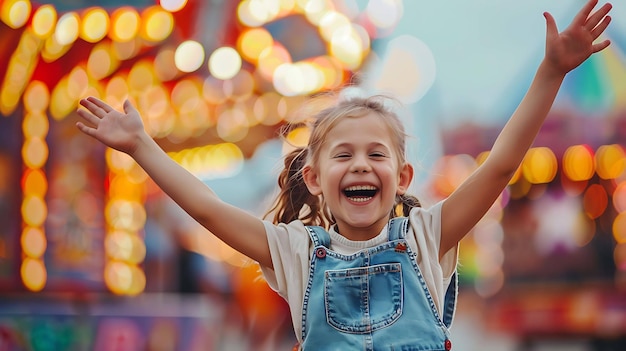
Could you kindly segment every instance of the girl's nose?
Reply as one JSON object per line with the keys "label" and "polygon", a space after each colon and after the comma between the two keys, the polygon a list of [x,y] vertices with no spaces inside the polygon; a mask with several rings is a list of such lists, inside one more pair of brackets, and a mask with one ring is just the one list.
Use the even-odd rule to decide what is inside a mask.
{"label": "girl's nose", "polygon": [[351,171],[354,173],[363,173],[370,172],[371,168],[369,164],[366,160],[357,157],[358,158],[355,158],[353,164],[352,162]]}

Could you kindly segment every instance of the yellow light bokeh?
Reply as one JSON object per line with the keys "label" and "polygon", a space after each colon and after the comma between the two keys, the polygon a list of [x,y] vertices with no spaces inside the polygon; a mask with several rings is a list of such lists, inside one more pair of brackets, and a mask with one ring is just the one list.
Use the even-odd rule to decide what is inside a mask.
{"label": "yellow light bokeh", "polygon": [[50,94],[48,89],[44,82],[38,81],[31,81],[27,87],[24,93],[23,99],[25,107],[29,112],[45,113],[48,107],[50,98]]}
{"label": "yellow light bokeh", "polygon": [[42,229],[33,227],[28,227],[23,230],[21,237],[21,244],[22,250],[28,257],[33,258],[41,258],[45,252],[47,245],[47,241],[44,233]]}
{"label": "yellow light bokeh", "polygon": [[48,188],[48,181],[45,174],[42,169],[27,169],[24,173],[22,180],[22,191],[25,196],[35,196],[40,198],[44,198],[47,192]]}
{"label": "yellow light bokeh", "polygon": [[107,255],[114,260],[123,261],[134,264],[138,264],[144,261],[146,251],[145,244],[141,238],[134,234],[122,231],[116,231],[107,235],[105,239],[105,248]]}
{"label": "yellow light bokeh", "polygon": [[581,181],[588,180],[595,174],[594,157],[593,152],[589,146],[585,145],[575,145],[569,147],[565,152],[563,158],[563,171],[568,178],[574,181]]}
{"label": "yellow light bokeh", "polygon": [[89,76],[95,80],[99,80],[109,76],[111,74],[119,67],[120,61],[112,53],[111,45],[107,42],[101,42],[94,46],[88,58],[86,70]]}
{"label": "yellow light bokeh", "polygon": [[0,17],[3,22],[10,27],[14,29],[20,28],[26,24],[30,16],[32,10],[32,6],[29,0],[5,0],[0,9]]}
{"label": "yellow light bokeh", "polygon": [[53,5],[45,4],[38,8],[33,15],[32,22],[32,27],[34,34],[43,39],[48,38],[54,32],[57,20],[57,14],[56,10]]}
{"label": "yellow light bokeh", "polygon": [[50,35],[45,41],[43,49],[41,53],[42,58],[46,62],[52,62],[62,57],[66,53],[68,52],[71,47],[71,44],[63,45],[59,43],[55,35]]}
{"label": "yellow light bokeh", "polygon": [[522,173],[529,182],[533,184],[543,184],[551,182],[557,174],[557,162],[556,157],[552,151],[552,150],[546,147],[536,147],[529,150],[524,159],[522,165]]}
{"label": "yellow light bokeh", "polygon": [[271,34],[264,28],[253,28],[244,31],[238,38],[237,47],[243,58],[251,62],[256,63],[260,55],[265,49],[270,47],[273,45],[274,41]]}
{"label": "yellow light bokeh", "polygon": [[30,168],[41,168],[46,162],[48,158],[48,152],[49,152],[47,143],[43,139],[34,137],[25,141],[22,148],[22,158],[25,165]]}
{"label": "yellow light bokeh", "polygon": [[121,230],[136,231],[140,230],[145,225],[146,219],[146,213],[142,203],[139,202],[115,199],[108,202],[105,209],[105,217],[107,222],[112,228]]}
{"label": "yellow light bokeh", "polygon": [[68,12],[61,16],[58,21],[55,29],[54,36],[57,42],[62,46],[69,45],[74,43],[78,37],[80,32],[80,19],[78,15],[74,12]]}
{"label": "yellow light bokeh", "polygon": [[614,220],[612,230],[613,228],[613,234],[615,241],[619,244],[626,244],[626,211],[618,214]]}
{"label": "yellow light bokeh", "polygon": [[41,260],[37,259],[29,258],[25,258],[22,263],[20,271],[23,283],[28,290],[35,292],[41,291],[45,286],[47,279],[47,272],[44,264]]}
{"label": "yellow light bokeh", "polygon": [[23,200],[21,208],[21,213],[23,221],[28,225],[32,227],[39,227],[43,225],[45,220],[47,216],[47,205],[44,198],[38,196],[28,195]]}
{"label": "yellow light bokeh", "polygon": [[176,68],[181,71],[189,73],[198,70],[202,65],[204,61],[205,55],[204,47],[200,43],[196,41],[191,40],[187,40],[180,44],[175,51],[175,55],[174,59]]}
{"label": "yellow light bokeh", "polygon": [[88,42],[94,43],[98,42],[106,36],[110,27],[110,21],[109,14],[102,8],[98,7],[94,7],[86,10],[81,23],[79,35],[81,38]]}
{"label": "yellow light bokeh", "polygon": [[144,91],[150,87],[156,84],[156,77],[151,60],[141,60],[136,63],[132,67],[128,74],[127,80],[129,89],[131,93]]}
{"label": "yellow light bokeh", "polygon": [[104,276],[105,283],[112,293],[120,295],[136,295],[140,293],[145,289],[146,279],[144,272],[135,265],[117,261],[110,261],[105,265]]}
{"label": "yellow light bokeh", "polygon": [[153,6],[146,9],[142,14],[142,27],[141,25],[140,35],[145,39],[152,42],[159,42],[165,40],[172,32],[174,28],[174,19],[171,13],[162,9],[158,6]]}
{"label": "yellow light bokeh", "polygon": [[108,34],[112,40],[120,42],[126,42],[130,41],[136,37],[139,31],[140,25],[140,17],[137,11],[133,7],[127,6],[123,6],[114,11],[111,17],[111,29]]}
{"label": "yellow light bokeh", "polygon": [[242,59],[238,52],[234,49],[230,47],[220,47],[211,54],[208,61],[208,67],[211,75],[219,79],[229,79],[233,77],[241,70],[242,64]]}
{"label": "yellow light bokeh", "polygon": [[26,139],[35,138],[45,139],[48,133],[49,128],[49,124],[47,116],[43,113],[27,113],[22,123],[22,130],[24,135]]}
{"label": "yellow light bokeh", "polygon": [[597,149],[595,157],[596,171],[598,175],[603,179],[614,179],[622,175],[626,167],[626,154],[622,146],[615,144],[610,145],[605,145],[601,146]]}

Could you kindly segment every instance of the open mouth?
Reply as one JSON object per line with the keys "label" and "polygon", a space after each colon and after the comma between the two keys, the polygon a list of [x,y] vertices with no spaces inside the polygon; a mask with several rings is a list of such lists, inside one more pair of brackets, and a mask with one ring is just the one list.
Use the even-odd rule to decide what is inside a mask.
{"label": "open mouth", "polygon": [[369,200],[375,196],[379,189],[373,186],[369,185],[358,185],[356,186],[351,186],[343,190],[344,195],[346,195],[351,201],[358,202],[364,202]]}

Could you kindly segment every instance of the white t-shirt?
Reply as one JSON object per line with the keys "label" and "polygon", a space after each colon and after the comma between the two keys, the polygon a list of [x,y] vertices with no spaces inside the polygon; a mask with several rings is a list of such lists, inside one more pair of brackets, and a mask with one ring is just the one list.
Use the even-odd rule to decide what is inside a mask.
{"label": "white t-shirt", "polygon": [[[270,287],[286,300],[289,305],[293,324],[297,339],[301,342],[302,318],[302,306],[304,295],[308,281],[310,260],[314,246],[305,227],[301,221],[297,220],[287,224],[275,225],[268,221],[264,221],[266,231],[273,264],[273,270],[262,266],[261,270]],[[458,245],[446,253],[439,262],[438,258],[441,235],[441,209],[442,201],[428,209],[418,208],[412,209],[409,218],[410,224],[406,239],[412,250],[417,253],[417,262],[439,312],[441,312],[444,296],[456,267],[458,256]],[[351,241],[340,235],[333,228],[329,232],[331,240],[330,249],[341,254],[350,255],[364,249],[375,246],[388,241],[386,226],[378,236],[366,241]]]}

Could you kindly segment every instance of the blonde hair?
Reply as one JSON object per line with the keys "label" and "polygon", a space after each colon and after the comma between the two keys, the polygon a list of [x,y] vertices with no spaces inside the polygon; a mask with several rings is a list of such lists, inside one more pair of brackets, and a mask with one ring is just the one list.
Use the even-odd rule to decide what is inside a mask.
{"label": "blonde hair", "polygon": [[[329,131],[343,118],[359,117],[371,112],[376,113],[386,124],[392,134],[392,139],[399,166],[406,163],[406,135],[403,124],[395,112],[385,102],[396,102],[393,98],[381,94],[368,97],[350,97],[338,100],[331,106],[323,109],[313,116],[309,141],[307,146],[296,148],[284,157],[284,168],[277,179],[280,190],[273,207],[267,213],[274,213],[273,223],[286,223],[296,220],[300,220],[306,225],[319,225],[328,229],[335,221],[324,201],[322,196],[314,196],[308,190],[302,178],[302,170],[304,166],[309,165],[316,166],[318,159],[319,151]],[[407,216],[412,207],[420,207],[420,202],[415,196],[405,195],[397,196],[395,206],[390,212],[390,218],[398,216]]]}

